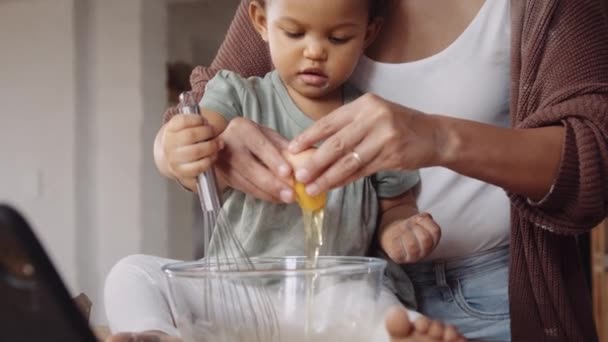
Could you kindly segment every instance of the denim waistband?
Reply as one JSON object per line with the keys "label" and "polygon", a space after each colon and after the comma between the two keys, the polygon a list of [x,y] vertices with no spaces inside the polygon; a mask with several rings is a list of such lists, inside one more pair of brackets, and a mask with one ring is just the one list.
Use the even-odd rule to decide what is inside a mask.
{"label": "denim waistband", "polygon": [[509,263],[509,246],[508,245],[474,253],[466,256],[426,262],[422,262],[401,266],[414,284],[418,285],[442,282],[453,279],[461,279],[503,267],[508,267]]}

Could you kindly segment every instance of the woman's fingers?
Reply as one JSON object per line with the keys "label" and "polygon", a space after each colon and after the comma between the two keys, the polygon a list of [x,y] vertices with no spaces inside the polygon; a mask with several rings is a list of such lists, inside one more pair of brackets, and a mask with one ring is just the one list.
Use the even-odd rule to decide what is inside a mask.
{"label": "woman's fingers", "polygon": [[[337,179],[341,179],[338,183],[329,188],[335,188],[342,187],[353,182],[362,178],[373,174],[381,170],[380,166],[382,165],[380,159],[377,155],[376,158],[366,163],[363,163],[363,167],[359,168],[358,170],[347,177],[337,177]],[[316,179],[312,184],[316,183]],[[327,182],[324,184],[328,184],[331,182]],[[363,161],[363,157],[359,157],[362,159]],[[322,179],[322,184],[324,182]],[[319,176],[323,177],[324,175]],[[359,149],[358,147],[355,149]]]}
{"label": "woman's fingers", "polygon": [[[377,160],[379,155],[386,149],[396,148],[393,146],[385,146],[387,141],[387,132],[392,132],[395,124],[392,113],[387,102],[373,95],[367,94],[350,103],[339,108],[321,119],[310,128],[292,141],[290,147],[314,144],[322,139],[326,139],[317,150],[308,164],[296,172],[296,180],[310,185],[308,191],[310,195],[326,191],[344,183],[354,175],[368,175],[382,168],[389,166],[385,161],[380,164],[370,165],[370,162]],[[359,173],[363,169],[366,173]]]}
{"label": "woman's fingers", "polygon": [[262,126],[259,126],[261,131],[277,149],[281,151],[283,150],[287,150],[288,148],[289,142],[286,138],[281,135],[276,131],[270,128]]}
{"label": "woman's fingers", "polygon": [[[270,202],[279,203],[284,202],[278,197],[274,194],[272,190],[264,189],[257,186],[252,182],[238,172],[238,170],[232,169],[227,169],[226,173],[219,172],[219,177],[223,177],[226,184],[230,185],[230,187],[251,195],[259,199]],[[260,178],[272,177],[272,173],[267,170],[262,170]],[[271,175],[264,175],[265,172]]]}
{"label": "woman's fingers", "polygon": [[440,127],[436,118],[407,107],[392,103],[372,94],[367,94],[354,101],[335,110],[318,121],[290,143],[290,152],[297,153],[325,139],[308,163],[295,171],[296,180],[307,184],[307,192],[312,196],[348,183],[357,177],[368,176],[380,170],[407,170],[436,165],[442,144],[439,132]]}
{"label": "woman's fingers", "polygon": [[276,202],[291,202],[295,199],[289,181],[291,169],[280,153],[279,148],[287,146],[287,141],[277,133],[263,128],[247,119],[240,118],[232,120],[220,137],[226,146],[219,155],[218,167],[223,177],[231,187],[247,193],[264,200]]}
{"label": "woman's fingers", "polygon": [[[282,157],[280,150],[286,149],[288,144],[287,140],[274,131],[260,126],[249,120],[242,118],[232,119],[218,139],[212,139],[216,136],[213,127],[206,124],[206,120],[202,117],[197,115],[180,115],[174,117],[167,125],[163,136],[166,156],[170,169],[185,187],[196,189],[196,177],[202,172],[209,169],[217,160],[219,175],[230,186],[264,200],[276,202],[292,202],[294,196],[289,183],[289,177],[292,173],[290,166]],[[218,154],[219,149],[224,150]]]}
{"label": "woman's fingers", "polygon": [[[315,195],[348,183],[347,181],[351,181],[374,173],[384,167],[384,163],[372,163],[381,152],[383,145],[381,140],[374,139],[370,138],[369,133],[363,124],[352,124],[335,135],[336,138],[349,143],[344,148],[345,153],[339,157],[332,148],[323,148],[327,145],[331,138],[324,142],[318,150],[313,155],[310,162],[306,165],[306,174],[309,179],[315,180],[307,185],[307,192],[311,195]],[[299,170],[296,170],[296,177],[298,176]]]}
{"label": "woman's fingers", "polygon": [[[280,177],[287,178],[291,173],[291,169],[289,165],[282,156],[279,150],[275,144],[278,143],[284,146],[288,142],[283,138],[284,142],[278,134],[269,133],[268,130],[262,130],[260,126],[249,120],[243,119],[233,119],[221,136],[225,143],[231,142],[235,146],[240,146],[249,150],[251,154],[255,156],[267,167],[274,173]],[[244,175],[250,174],[245,170]]]}
{"label": "woman's fingers", "polygon": [[340,107],[329,114],[316,121],[313,125],[297,136],[289,143],[289,152],[295,154],[312,147],[319,142],[331,136],[346,126],[355,116],[353,112],[359,99]]}
{"label": "woman's fingers", "polygon": [[270,170],[261,164],[257,158],[256,158],[247,151],[240,151],[239,156],[221,156],[218,164],[218,168],[231,187],[260,199],[275,202],[285,202],[290,199],[289,196],[294,197],[290,185],[280,179]]}
{"label": "woman's fingers", "polygon": [[326,191],[329,186],[335,185],[338,181],[335,174],[340,172],[343,178],[352,174],[362,167],[366,161],[373,157],[367,151],[356,148],[360,141],[365,138],[368,128],[357,122],[352,122],[344,128],[330,137],[318,148],[305,168],[296,170],[296,179],[301,182],[305,183],[317,176],[324,170],[328,169],[324,174],[325,177],[317,180]]}
{"label": "woman's fingers", "polygon": [[[377,149],[369,147],[367,142],[369,133],[373,130],[373,119],[366,115],[370,109],[369,96],[363,96],[358,99],[337,109],[319,120],[312,126],[293,140],[290,144],[290,153],[298,152],[326,139],[317,150],[305,168],[296,171],[296,179],[301,182],[307,183],[322,173],[323,178],[316,180],[322,192],[336,186],[364,166],[369,161],[374,158],[374,153],[377,153]],[[328,176],[327,171],[331,172]]]}

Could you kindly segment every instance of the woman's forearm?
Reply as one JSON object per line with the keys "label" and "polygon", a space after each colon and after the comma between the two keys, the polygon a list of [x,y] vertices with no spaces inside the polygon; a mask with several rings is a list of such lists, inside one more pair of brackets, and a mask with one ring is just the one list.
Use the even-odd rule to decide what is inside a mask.
{"label": "woman's forearm", "polygon": [[441,116],[431,116],[430,119],[435,121],[438,127],[439,155],[436,165],[446,167],[458,173],[490,183],[503,188],[507,191],[523,195],[535,201],[541,200],[550,191],[559,170],[564,140],[564,128],[560,126],[555,126],[531,129],[521,129],[503,128],[471,121]]}

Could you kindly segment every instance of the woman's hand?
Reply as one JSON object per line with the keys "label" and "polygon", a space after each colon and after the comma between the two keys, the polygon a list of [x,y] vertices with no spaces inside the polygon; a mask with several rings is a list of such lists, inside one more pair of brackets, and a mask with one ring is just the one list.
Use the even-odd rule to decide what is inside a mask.
{"label": "woman's hand", "polygon": [[[302,210],[314,211],[323,208],[326,204],[327,198],[327,194],[323,193],[315,196],[311,196],[305,193],[305,184],[293,182],[293,187],[295,194],[295,198]],[[294,155],[285,150],[282,151],[284,157],[291,165],[293,169],[297,169],[301,165],[307,161],[314,152],[314,149],[308,149]]]}
{"label": "woman's hand", "polygon": [[282,156],[280,151],[287,148],[288,141],[274,130],[259,125],[245,118],[236,118],[231,120],[225,130],[219,135],[225,146],[219,155],[215,168],[218,175],[226,185],[249,194],[257,198],[268,201],[289,203],[294,201],[294,194],[290,184],[292,169]]}
{"label": "woman's hand", "polygon": [[364,176],[370,175],[381,170],[401,170],[416,169],[437,164],[442,144],[442,136],[439,132],[434,117],[390,102],[371,94],[367,94],[354,101],[341,107],[319,120],[311,127],[294,139],[288,148],[291,153],[297,153],[325,139],[307,164],[295,171],[296,180],[308,184],[307,193],[314,195],[345,184]]}
{"label": "woman's hand", "polygon": [[230,121],[220,135],[212,140],[204,141],[215,136],[212,126],[207,125],[203,117],[195,115],[176,115],[162,127],[157,135],[154,146],[155,162],[161,173],[180,182],[183,186],[194,192],[197,191],[196,177],[213,165],[219,179],[220,187],[223,188],[227,186],[242,191],[262,200],[289,203],[294,201],[294,194],[290,184],[292,169],[279,152],[287,148],[288,141],[276,132],[244,118],[236,118]]}
{"label": "woman's hand", "polygon": [[489,183],[536,201],[544,198],[551,188],[559,170],[565,137],[565,128],[560,125],[529,129],[513,129],[447,116],[425,114],[390,102],[372,94],[367,94],[339,108],[321,119],[291,142],[289,152],[296,153],[326,139],[305,166],[295,171],[296,180],[307,184],[307,193],[314,195],[382,170],[410,170],[433,166],[447,167],[457,173]]}

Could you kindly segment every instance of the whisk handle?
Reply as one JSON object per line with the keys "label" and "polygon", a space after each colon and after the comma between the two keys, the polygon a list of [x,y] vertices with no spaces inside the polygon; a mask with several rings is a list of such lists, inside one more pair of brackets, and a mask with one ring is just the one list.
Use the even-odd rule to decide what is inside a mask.
{"label": "whisk handle", "polygon": [[[207,256],[209,253],[209,247],[218,216],[221,208],[221,204],[217,184],[216,177],[213,168],[209,168],[208,170],[202,173],[197,176],[197,187],[200,204],[202,210],[203,218],[202,256]],[[180,102],[182,109],[182,113],[187,114],[201,114],[197,103],[190,92],[185,92],[180,95]]]}
{"label": "whisk handle", "polygon": [[[213,169],[211,168],[197,176],[197,188],[201,206],[202,212],[216,212],[220,210],[221,206],[218,190],[216,177]],[[194,100],[189,92],[185,92],[180,95],[180,101],[182,109],[182,113],[187,114],[201,114],[198,105]]]}

